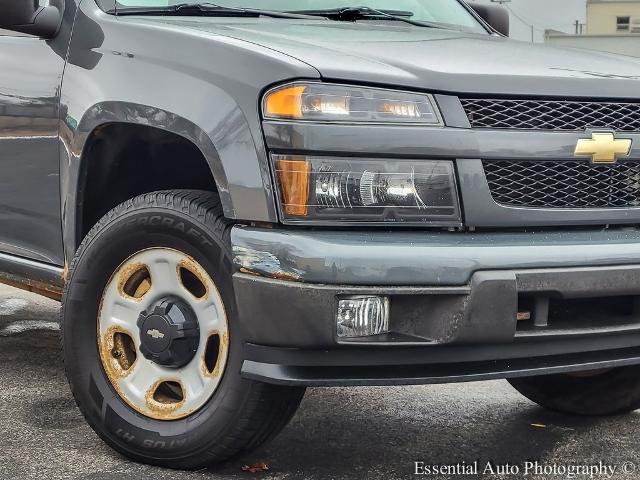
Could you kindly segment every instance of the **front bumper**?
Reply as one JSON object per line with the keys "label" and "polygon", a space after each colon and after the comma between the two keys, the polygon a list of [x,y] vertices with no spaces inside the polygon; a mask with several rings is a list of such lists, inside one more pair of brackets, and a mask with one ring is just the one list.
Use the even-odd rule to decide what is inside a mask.
{"label": "front bumper", "polygon": [[[640,234],[635,231],[612,231],[518,234],[439,234],[420,232],[312,232],[235,227],[232,234],[235,267],[234,283],[239,316],[246,342],[243,376],[267,382],[294,385],[372,385],[433,383],[553,373],[640,364]],[[386,295],[391,298],[391,334],[358,339],[337,339],[335,320],[337,301],[342,295]]]}

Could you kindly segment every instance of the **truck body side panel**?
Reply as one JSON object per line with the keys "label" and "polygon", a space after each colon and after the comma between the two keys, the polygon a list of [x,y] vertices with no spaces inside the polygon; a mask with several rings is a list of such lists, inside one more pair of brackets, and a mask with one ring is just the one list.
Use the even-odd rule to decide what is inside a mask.
{"label": "truck body side panel", "polygon": [[183,136],[193,142],[201,151],[210,165],[227,217],[251,221],[276,222],[277,218],[268,164],[260,125],[259,106],[260,94],[266,86],[293,77],[318,77],[318,72],[304,63],[266,48],[218,35],[195,32],[140,20],[132,23],[128,17],[116,17],[103,13],[92,0],[80,3],[62,88],[61,107],[62,170],[63,216],[66,256],[72,255],[76,247],[76,212],[80,164],[91,159],[82,157],[85,142],[93,130],[101,125],[120,122],[152,126]]}

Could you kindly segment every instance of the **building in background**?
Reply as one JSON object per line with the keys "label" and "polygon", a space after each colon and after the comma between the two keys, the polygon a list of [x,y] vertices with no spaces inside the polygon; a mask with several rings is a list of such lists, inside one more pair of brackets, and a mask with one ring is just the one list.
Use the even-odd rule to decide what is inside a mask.
{"label": "building in background", "polygon": [[640,0],[587,0],[587,15],[586,28],[579,27],[577,34],[571,35],[553,30],[547,30],[545,34],[545,42],[552,45],[591,49],[640,57]]}

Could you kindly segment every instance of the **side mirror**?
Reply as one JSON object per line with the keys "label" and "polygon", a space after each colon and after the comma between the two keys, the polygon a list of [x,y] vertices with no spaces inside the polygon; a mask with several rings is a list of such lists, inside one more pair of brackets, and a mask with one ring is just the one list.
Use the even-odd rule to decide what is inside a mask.
{"label": "side mirror", "polygon": [[485,22],[498,32],[506,36],[509,36],[510,28],[510,22],[509,13],[507,9],[503,7],[492,5],[483,5],[472,3],[468,3],[469,7],[475,11]]}
{"label": "side mirror", "polygon": [[0,28],[46,38],[51,38],[56,35],[60,27],[62,20],[62,15],[64,4],[64,0],[50,0],[49,5],[45,6],[40,6],[40,0],[0,0]]}

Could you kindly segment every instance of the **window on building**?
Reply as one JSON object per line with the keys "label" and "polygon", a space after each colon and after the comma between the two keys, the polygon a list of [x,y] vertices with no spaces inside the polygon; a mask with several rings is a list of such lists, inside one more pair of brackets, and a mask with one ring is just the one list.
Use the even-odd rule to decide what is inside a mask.
{"label": "window on building", "polygon": [[630,28],[630,16],[618,16],[617,19],[617,31],[620,32],[628,32]]}

